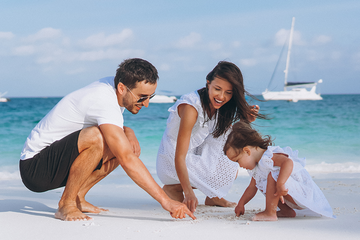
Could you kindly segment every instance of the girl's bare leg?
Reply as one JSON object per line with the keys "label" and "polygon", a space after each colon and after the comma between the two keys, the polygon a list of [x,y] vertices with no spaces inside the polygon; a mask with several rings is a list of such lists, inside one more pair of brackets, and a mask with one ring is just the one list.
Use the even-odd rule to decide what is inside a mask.
{"label": "girl's bare leg", "polygon": [[266,206],[265,211],[259,213],[255,215],[252,219],[254,221],[276,221],[278,220],[277,215],[277,208],[280,197],[278,196],[273,196],[276,192],[276,182],[273,178],[270,172],[267,179],[266,198]]}
{"label": "girl's bare leg", "polygon": [[228,201],[226,199],[222,198],[217,198],[219,197],[212,198],[206,197],[205,201],[205,205],[212,206],[229,207],[236,207],[237,203]]}

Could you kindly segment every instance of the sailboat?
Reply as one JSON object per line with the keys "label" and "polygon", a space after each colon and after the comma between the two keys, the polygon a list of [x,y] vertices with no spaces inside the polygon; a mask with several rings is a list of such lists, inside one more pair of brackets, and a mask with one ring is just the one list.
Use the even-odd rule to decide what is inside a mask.
{"label": "sailboat", "polygon": [[7,102],[10,100],[7,98],[3,97],[7,92],[3,93],[0,93],[0,102]]}
{"label": "sailboat", "polygon": [[150,103],[172,103],[176,102],[177,98],[175,96],[159,95],[155,95],[154,97],[150,99]]}
{"label": "sailboat", "polygon": [[[295,17],[293,17],[292,22],[289,41],[288,48],[286,64],[286,69],[284,70],[285,76],[284,87],[284,91],[269,91],[268,88],[261,94],[265,100],[284,100],[296,102],[300,100],[322,100],[322,97],[316,93],[316,87],[318,83],[323,83],[322,78],[316,82],[287,82],[288,76],[289,64],[293,37],[294,25],[295,21]],[[272,78],[269,84],[270,85]]]}

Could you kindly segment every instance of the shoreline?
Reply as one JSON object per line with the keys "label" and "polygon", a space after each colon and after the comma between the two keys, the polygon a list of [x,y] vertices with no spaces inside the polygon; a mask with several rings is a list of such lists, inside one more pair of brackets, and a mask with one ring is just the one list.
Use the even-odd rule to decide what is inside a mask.
{"label": "shoreline", "polygon": [[[63,188],[53,190],[43,193],[35,193],[28,190],[24,187],[20,180],[0,181],[0,221],[1,231],[0,235],[2,239],[73,239],[78,237],[92,239],[106,238],[137,239],[162,239],[207,238],[212,239],[228,237],[255,238],[265,237],[274,240],[281,236],[287,236],[293,239],[358,239],[360,232],[359,226],[360,220],[360,174],[330,174],[311,174],[329,202],[337,219],[312,216],[308,214],[304,217],[299,215],[294,218],[283,218],[275,222],[251,222],[250,217],[265,207],[265,197],[259,192],[246,206],[246,215],[236,218],[233,208],[210,207],[204,205],[205,195],[196,189],[195,192],[199,200],[199,205],[195,214],[198,220],[192,220],[188,217],[181,220],[172,219],[167,211],[162,209],[160,205],[126,176],[118,175],[110,176],[95,186],[87,195],[87,200],[95,205],[110,210],[99,214],[88,214],[94,219],[89,221],[66,222],[55,219],[54,214],[57,208],[57,203],[61,196]],[[237,202],[250,181],[249,176],[239,176],[226,198],[231,201]],[[159,184],[160,182],[156,175],[152,175]]]}

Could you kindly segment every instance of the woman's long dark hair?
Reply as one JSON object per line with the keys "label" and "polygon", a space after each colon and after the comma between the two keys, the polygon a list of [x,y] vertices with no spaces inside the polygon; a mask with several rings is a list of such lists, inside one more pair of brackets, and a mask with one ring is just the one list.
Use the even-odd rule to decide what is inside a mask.
{"label": "woman's long dark hair", "polygon": [[[215,78],[220,78],[229,82],[232,86],[233,90],[233,94],[232,98],[217,111],[216,116],[217,114],[216,126],[212,134],[216,138],[220,136],[226,132],[231,126],[235,122],[239,120],[249,123],[248,116],[252,114],[250,105],[247,102],[245,98],[245,94],[255,99],[257,99],[247,92],[244,87],[242,74],[239,68],[234,64],[230,62],[224,61],[220,61],[211,72],[207,75],[206,79],[211,83]],[[210,106],[208,90],[208,86],[199,90],[198,91],[204,111],[204,115],[205,119],[209,119],[209,115],[211,111]],[[261,114],[255,114],[257,117],[265,119],[265,116]]]}

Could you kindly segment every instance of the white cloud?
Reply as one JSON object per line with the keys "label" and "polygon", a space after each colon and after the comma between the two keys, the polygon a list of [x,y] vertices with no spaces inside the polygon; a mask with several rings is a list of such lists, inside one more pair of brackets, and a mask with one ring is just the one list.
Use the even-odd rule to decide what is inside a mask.
{"label": "white cloud", "polygon": [[55,29],[50,27],[48,28],[44,28],[40,30],[36,33],[32,35],[29,35],[26,39],[27,41],[31,41],[33,42],[43,40],[47,40],[59,38],[62,35],[61,30],[57,29]]}
{"label": "white cloud", "polygon": [[223,47],[221,43],[214,42],[210,42],[208,45],[208,47],[211,51],[215,51],[219,50]]}
{"label": "white cloud", "polygon": [[256,59],[250,58],[246,59],[241,59],[240,61],[240,65],[243,66],[249,66],[247,67],[255,66],[257,63]]}
{"label": "white cloud", "polygon": [[0,32],[0,39],[11,40],[13,38],[14,38],[15,35],[11,32]]}
{"label": "white cloud", "polygon": [[234,41],[233,43],[232,41],[232,46],[235,48],[237,48],[241,46],[241,45],[240,41]]}
{"label": "white cloud", "polygon": [[195,45],[201,41],[201,36],[200,34],[195,32],[191,32],[189,35],[184,37],[177,41],[177,43],[175,45],[176,47],[181,48],[191,48],[195,46]]}
{"label": "white cloud", "polygon": [[86,69],[82,67],[78,67],[80,68],[77,68],[66,71],[66,74],[71,75],[73,75],[81,73],[86,72]]}
{"label": "white cloud", "polygon": [[356,54],[355,52],[352,58],[353,63],[354,67],[354,68],[356,71],[360,71],[360,52],[357,52]]}
{"label": "white cloud", "polygon": [[170,69],[170,65],[166,63],[161,64],[158,68],[157,66],[158,70],[163,71],[169,71]]}
{"label": "white cloud", "polygon": [[[275,35],[274,40],[274,44],[277,46],[282,46],[285,42],[289,40],[290,30],[282,29],[280,29]],[[293,36],[293,44],[300,45],[305,45],[305,41],[302,40],[301,33],[298,31],[294,31]]]}
{"label": "white cloud", "polygon": [[106,36],[104,33],[99,33],[88,37],[84,40],[81,40],[80,43],[82,45],[89,48],[95,48],[108,47],[121,44],[125,41],[133,37],[133,31],[130,29],[124,29],[119,33]]}
{"label": "white cloud", "polygon": [[320,35],[316,37],[315,36],[314,43],[317,44],[325,44],[329,42],[331,42],[332,38],[329,36],[324,35]]}
{"label": "white cloud", "polygon": [[35,53],[35,47],[31,45],[23,45],[25,46],[21,46],[14,48],[13,53],[14,55],[21,56],[26,56],[31,55]]}
{"label": "white cloud", "polygon": [[336,60],[340,60],[342,58],[343,54],[339,51],[333,51],[331,54],[331,59]]}
{"label": "white cloud", "polygon": [[136,56],[140,57],[144,54],[142,50],[126,49],[108,49],[106,50],[102,50],[92,51],[82,52],[78,54],[77,60],[84,61],[96,61],[110,59],[122,59]]}

